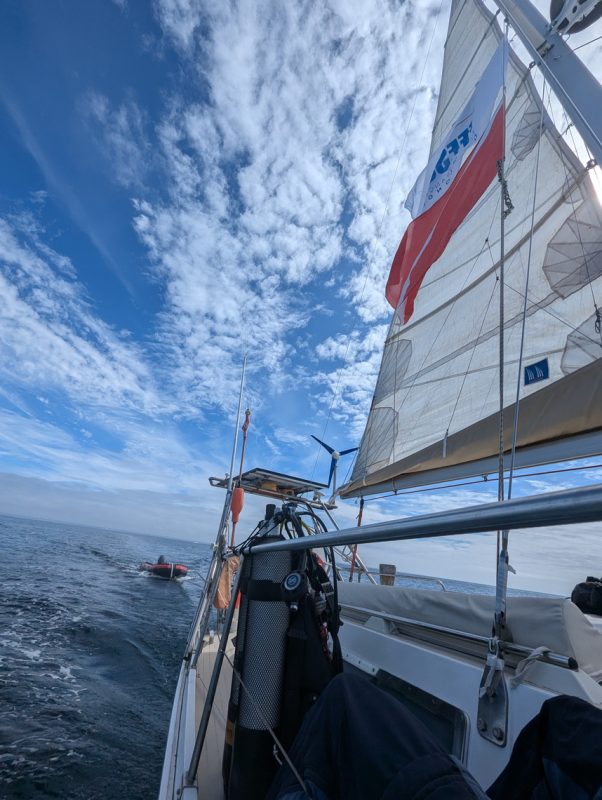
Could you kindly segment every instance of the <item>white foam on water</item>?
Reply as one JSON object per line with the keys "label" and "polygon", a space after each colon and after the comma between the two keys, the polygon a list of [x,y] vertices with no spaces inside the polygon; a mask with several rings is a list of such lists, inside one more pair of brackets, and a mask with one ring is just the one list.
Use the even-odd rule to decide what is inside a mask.
{"label": "white foam on water", "polygon": [[23,648],[20,649],[21,654],[30,660],[34,661],[39,660],[41,653],[41,649],[30,650]]}

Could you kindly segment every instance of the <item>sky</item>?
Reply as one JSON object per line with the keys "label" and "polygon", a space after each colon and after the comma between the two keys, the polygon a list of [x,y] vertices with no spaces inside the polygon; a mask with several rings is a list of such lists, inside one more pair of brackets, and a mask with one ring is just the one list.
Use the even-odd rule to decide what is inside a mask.
{"label": "sky", "polygon": [[[409,218],[402,203],[427,159],[449,9],[448,0],[335,0],[284,4],[267,0],[214,3],[190,0],[58,0],[52,3],[7,0],[0,13],[0,512],[208,541],[213,538],[223,497],[207,480],[228,470],[242,359],[249,354],[244,404],[253,411],[246,463],[325,481],[330,463],[310,433],[342,449],[358,445],[368,411],[390,314],[383,293],[390,262]],[[369,562],[392,557],[420,572],[468,578],[469,563],[485,578],[485,537],[469,559],[460,540],[371,550]],[[407,495],[397,507],[384,501],[367,506],[367,521],[496,499],[491,485]],[[566,488],[599,479],[599,469],[518,480],[518,493]],[[243,522],[253,526],[264,502],[248,497]],[[341,524],[352,524],[358,508],[352,503],[340,507]],[[582,50],[589,64],[601,63],[599,42]],[[526,550],[527,578],[540,550],[534,545]],[[584,563],[601,550],[592,544]],[[352,460],[340,462],[342,478]]]}

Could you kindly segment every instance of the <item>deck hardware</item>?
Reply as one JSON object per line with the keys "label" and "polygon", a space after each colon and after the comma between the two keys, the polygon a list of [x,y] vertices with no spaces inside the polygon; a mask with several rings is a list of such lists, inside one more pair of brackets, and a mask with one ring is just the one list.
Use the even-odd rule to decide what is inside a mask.
{"label": "deck hardware", "polygon": [[508,701],[508,692],[504,672],[504,661],[500,651],[499,640],[494,636],[490,641],[489,651],[479,690],[477,731],[483,738],[499,746],[505,746],[507,737]]}

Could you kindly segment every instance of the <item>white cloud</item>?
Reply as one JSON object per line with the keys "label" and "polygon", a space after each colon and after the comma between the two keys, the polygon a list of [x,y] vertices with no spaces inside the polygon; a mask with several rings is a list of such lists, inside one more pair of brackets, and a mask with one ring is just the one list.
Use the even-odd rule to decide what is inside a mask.
{"label": "white cloud", "polygon": [[316,355],[321,361],[336,360],[340,364],[332,372],[321,370],[317,372],[314,379],[316,383],[327,387],[320,396],[323,405],[328,407],[335,419],[349,422],[351,433],[358,439],[362,435],[380,364],[387,325],[376,325],[362,335],[356,332],[348,336],[329,337],[317,346]]}
{"label": "white cloud", "polygon": [[313,445],[313,441],[308,434],[301,434],[289,429],[279,427],[274,430],[274,436],[281,442],[288,444],[292,444],[298,447],[307,447]]}
{"label": "white cloud", "polygon": [[152,414],[174,408],[161,398],[154,385],[153,377],[139,347],[121,337],[95,315],[81,285],[76,282],[72,264],[64,257],[42,244],[38,231],[28,219],[8,221],[0,219],[0,373],[7,384],[37,391],[63,391],[72,401],[105,408],[123,408]]}
{"label": "white cloud", "polygon": [[[225,452],[202,458],[184,438],[175,425],[166,423],[152,423],[148,419],[116,413],[90,416],[87,421],[102,431],[110,431],[114,444],[110,447],[90,440],[89,430],[76,425],[73,434],[57,423],[24,417],[13,412],[0,409],[0,455],[8,455],[20,462],[19,470],[22,475],[87,486],[97,491],[112,493],[126,491],[150,491],[185,495],[206,486],[209,475],[226,469]],[[75,430],[82,435],[83,443],[76,438]],[[212,452],[208,442],[207,450]]]}
{"label": "white cloud", "polygon": [[191,47],[195,31],[200,23],[202,16],[202,5],[201,0],[157,0],[154,5],[159,21],[166,32],[173,40],[176,45],[186,51]]}
{"label": "white cloud", "polygon": [[[30,154],[40,169],[50,192],[56,195],[65,206],[74,222],[87,236],[108,267],[127,291],[133,295],[133,290],[123,267],[115,258],[106,240],[106,231],[95,216],[89,215],[78,194],[69,182],[62,176],[38,139],[20,107],[3,87],[2,103],[18,132],[20,143]],[[34,197],[35,204],[39,205],[44,202],[47,196],[44,189]]]}
{"label": "white cloud", "polygon": [[[288,444],[300,450],[299,464],[310,467],[315,455],[307,437],[288,420],[302,416],[320,437],[326,416],[352,437],[360,437],[378,371],[389,311],[382,294],[385,276],[408,218],[401,205],[427,155],[443,50],[447,3],[431,0],[402,4],[389,0],[280,3],[273,0],[208,4],[195,0],[154,0],[155,16],[175,50],[182,91],[166,97],[161,119],[151,122],[133,94],[115,104],[99,92],[87,94],[83,104],[119,184],[134,196],[134,227],[150,258],[163,304],[145,345],[102,322],[79,283],[73,264],[43,243],[44,233],[30,221],[0,223],[0,372],[12,385],[0,392],[21,414],[0,418],[3,447],[11,457],[20,451],[30,459],[29,477],[83,483],[103,492],[147,492],[159,497],[193,496],[216,460],[224,472],[223,450],[206,430],[203,460],[169,418],[234,408],[242,353],[248,350],[252,409],[271,404],[272,422],[257,423],[256,452],[272,451],[285,472],[290,465]],[[7,106],[27,148],[99,250],[109,257],[103,237],[85,216],[76,196],[55,172],[17,107]],[[72,433],[35,419],[17,390],[35,390],[50,416],[57,392],[67,399],[77,419]],[[445,496],[404,496],[404,510],[415,513],[481,501],[483,494],[457,491]],[[116,437],[113,448],[96,444],[99,429]],[[372,516],[393,513],[386,504],[370,507]],[[341,513],[351,519],[357,510],[346,506]]]}
{"label": "white cloud", "polygon": [[152,148],[147,140],[145,130],[147,123],[145,115],[133,98],[129,98],[116,108],[111,108],[107,97],[97,92],[90,92],[81,103],[82,110],[87,122],[91,135],[97,140],[111,167],[113,177],[126,189],[139,188],[151,166],[153,158]]}
{"label": "white cloud", "polygon": [[[253,379],[269,376],[267,386],[281,387],[284,371],[295,363],[292,334],[308,322],[327,273],[334,275],[342,306],[358,315],[358,337],[370,339],[371,349],[363,349],[361,363],[346,361],[332,373],[320,372],[320,381],[341,387],[335,409],[337,420],[351,416],[356,434],[366,413],[383,344],[365,333],[364,322],[384,321],[388,314],[381,287],[401,231],[400,206],[411,181],[413,159],[426,152],[423,117],[433,112],[439,59],[424,59],[431,42],[436,53],[446,26],[435,26],[438,3],[423,0],[418,8],[377,0],[371,4],[292,4],[243,2],[204,8],[197,3],[165,0],[156,4],[158,18],[168,36],[196,65],[195,85],[208,88],[208,101],[188,103],[174,99],[158,131],[166,174],[166,199],[138,198],[136,227],[166,288],[167,306],[161,317],[161,343],[170,357],[172,389],[200,403],[231,404],[242,351],[249,347]],[[401,177],[401,191],[388,195],[396,171]],[[328,408],[331,399],[327,390],[318,399]],[[317,354],[332,348],[332,336]]]}

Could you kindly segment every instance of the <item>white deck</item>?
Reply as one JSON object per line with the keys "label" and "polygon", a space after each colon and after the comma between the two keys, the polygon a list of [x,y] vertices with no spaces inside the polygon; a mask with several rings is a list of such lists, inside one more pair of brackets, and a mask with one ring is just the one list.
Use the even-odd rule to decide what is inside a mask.
{"label": "white deck", "polygon": [[[224,800],[223,784],[221,771],[228,703],[230,695],[232,672],[230,664],[224,658],[202,754],[197,775],[199,800]],[[207,690],[211,677],[219,645],[217,634],[213,641],[206,643],[197,664],[196,699],[196,728],[198,729]],[[232,639],[236,634],[236,629],[234,624],[226,651],[229,658],[233,659],[234,651]]]}

